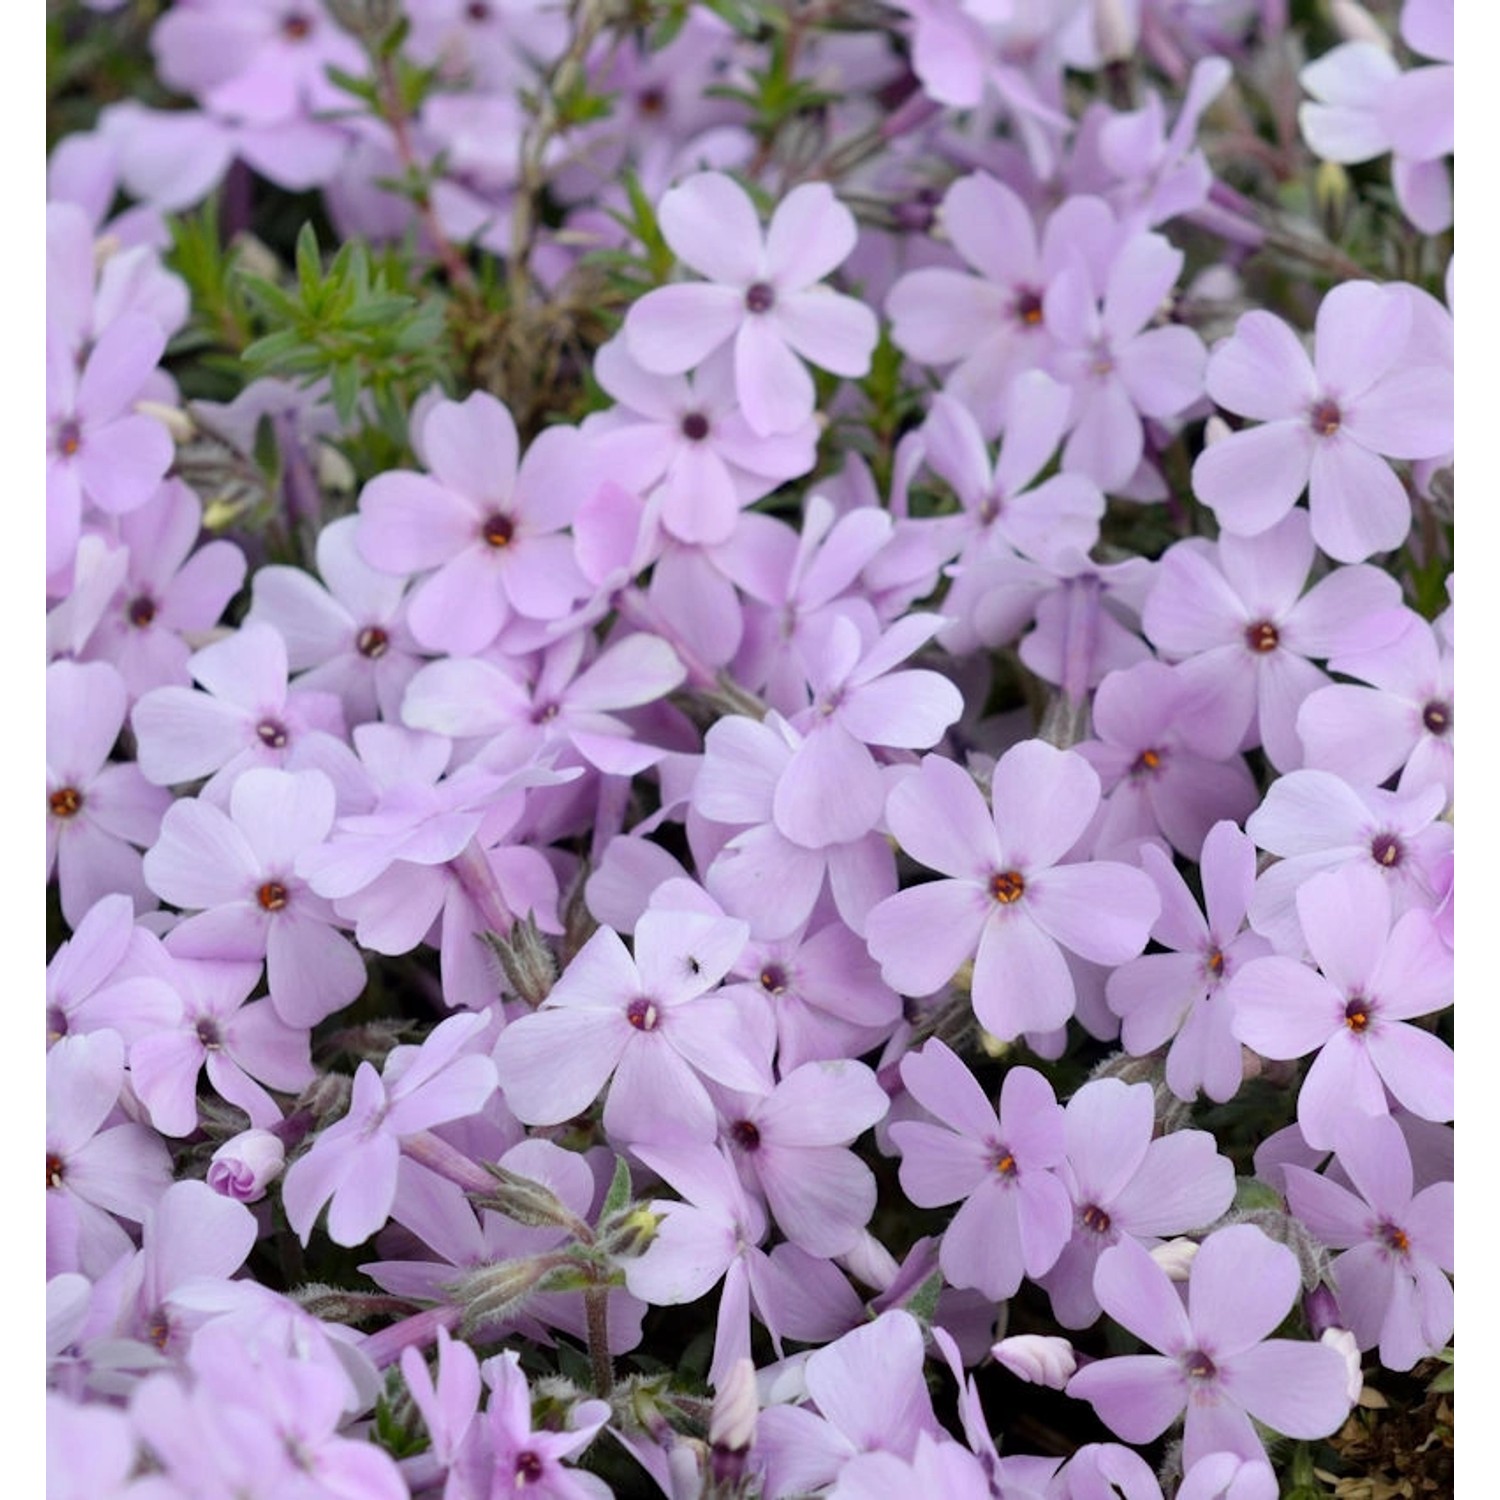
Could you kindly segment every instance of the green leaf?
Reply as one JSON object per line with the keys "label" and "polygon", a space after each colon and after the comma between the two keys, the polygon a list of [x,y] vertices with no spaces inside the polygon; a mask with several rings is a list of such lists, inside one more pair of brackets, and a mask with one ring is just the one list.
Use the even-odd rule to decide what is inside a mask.
{"label": "green leaf", "polygon": [[627,1161],[622,1157],[616,1157],[616,1162],[610,1186],[599,1216],[599,1223],[603,1222],[613,1215],[622,1212],[631,1201],[631,1175]]}

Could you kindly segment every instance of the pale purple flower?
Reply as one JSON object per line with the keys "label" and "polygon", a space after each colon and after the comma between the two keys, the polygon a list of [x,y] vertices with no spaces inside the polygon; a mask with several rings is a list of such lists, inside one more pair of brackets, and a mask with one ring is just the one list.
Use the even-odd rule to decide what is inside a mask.
{"label": "pale purple flower", "polygon": [[1235,1036],[1264,1057],[1291,1059],[1318,1052],[1298,1094],[1298,1123],[1309,1146],[1333,1148],[1347,1122],[1388,1114],[1387,1091],[1423,1119],[1444,1122],[1453,1117],[1453,1053],[1437,1036],[1407,1022],[1446,1007],[1453,999],[1453,961],[1426,911],[1410,911],[1393,919],[1393,903],[1385,882],[1375,870],[1356,864],[1312,877],[1297,890],[1296,903],[1303,936],[1320,973],[1290,958],[1274,955],[1251,961],[1232,980]]}
{"label": "pale purple flower", "polygon": [[815,834],[796,824],[801,801],[778,802],[778,792],[803,738],[774,713],[761,723],[737,714],[719,719],[705,738],[705,753],[692,794],[693,808],[706,819],[744,829],[726,842],[709,864],[704,883],[725,909],[748,920],[752,937],[769,942],[790,936],[809,922],[826,887],[842,921],[859,933],[873,907],[896,888],[895,862],[886,838],[875,828],[881,809],[870,799],[859,810],[867,831],[856,837],[842,840],[814,822]]}
{"label": "pale purple flower", "polygon": [[901,1076],[915,1101],[940,1123],[906,1119],[888,1128],[901,1153],[900,1182],[909,1200],[927,1209],[964,1200],[943,1236],[940,1261],[946,1280],[955,1287],[975,1287],[993,1301],[1014,1296],[1024,1277],[1040,1277],[1053,1267],[1073,1231],[1073,1204],[1059,1171],[1065,1156],[1065,1116],[1046,1080],[1032,1068],[1016,1067],[1005,1073],[998,1114],[964,1063],[943,1043],[935,1039],[902,1060]]}
{"label": "pale purple flower", "polygon": [[1291,327],[1271,313],[1257,310],[1242,315],[1232,336],[1213,351],[1207,369],[1207,392],[1220,407],[1263,424],[1233,433],[1205,449],[1193,467],[1193,490],[1213,509],[1222,527],[1239,535],[1257,536],[1286,514],[1306,487],[1313,539],[1326,554],[1349,564],[1401,545],[1411,526],[1411,506],[1404,487],[1384,459],[1421,459],[1448,453],[1453,447],[1453,374],[1450,362],[1407,360],[1406,349],[1413,325],[1412,303],[1401,292],[1369,282],[1345,282],[1330,290],[1318,308],[1312,359]]}
{"label": "pale purple flower", "polygon": [[1448,795],[1438,784],[1403,793],[1352,785],[1330,771],[1299,770],[1275,779],[1260,806],[1246,822],[1246,831],[1260,848],[1279,857],[1258,877],[1249,908],[1250,927],[1268,938],[1279,952],[1297,954],[1303,948],[1296,907],[1296,891],[1311,875],[1351,864],[1373,867],[1386,881],[1395,915],[1414,908],[1431,910],[1438,905],[1438,863],[1453,850],[1453,826],[1441,819]]}
{"label": "pale purple flower", "polygon": [[732,360],[727,349],[709,358],[693,376],[651,374],[632,359],[621,337],[603,345],[594,357],[594,377],[620,405],[589,418],[582,427],[610,476],[627,488],[650,498],[665,532],[686,543],[713,545],[728,540],[740,511],[784,482],[813,469],[818,432],[812,419],[784,435],[757,435],[749,426],[736,401]]}
{"label": "pale purple flower", "polygon": [[117,891],[129,895],[137,912],[149,911],[155,903],[142,873],[141,849],[154,841],[172,798],[163,788],[151,786],[136,764],[108,759],[126,719],[128,695],[121,675],[106,663],[54,662],[46,671],[47,880],[57,875],[63,915],[75,929],[96,902]]}
{"label": "pale purple flower", "polygon": [[333,909],[294,871],[299,856],[326,841],[336,813],[333,783],[317,771],[291,772],[258,768],[241,774],[230,792],[228,814],[201,799],[183,799],[169,808],[160,837],[146,857],[146,879],[163,900],[192,913],[175,929],[174,951],[191,958],[265,961],[271,1000],[279,1016],[291,1026],[309,1027],[351,1002],[365,986],[364,960],[335,927]]}
{"label": "pale purple flower", "polygon": [[1099,775],[1105,799],[1094,832],[1096,849],[1108,852],[1160,834],[1185,858],[1197,860],[1209,829],[1220,820],[1240,821],[1252,812],[1261,798],[1248,766],[1236,752],[1238,738],[1234,722],[1204,709],[1204,690],[1176,668],[1151,660],[1105,676],[1094,697],[1092,717],[1095,739],[1079,744],[1078,751]]}
{"label": "pale purple flower", "polygon": [[1425,234],[1440,234],[1453,223],[1452,187],[1445,160],[1454,150],[1454,5],[1440,1],[1433,5],[1406,5],[1402,18],[1402,35],[1415,51],[1441,62],[1403,71],[1388,48],[1370,40],[1352,40],[1334,48],[1303,68],[1298,79],[1312,99],[1299,107],[1298,120],[1308,147],[1323,160],[1354,165],[1392,153],[1391,179],[1404,214]]}
{"label": "pale purple flower", "polygon": [[926,756],[917,772],[904,778],[889,795],[886,819],[907,854],[949,878],[911,887],[880,903],[868,917],[866,937],[888,983],[904,994],[924,995],[936,992],[977,949],[972,984],[974,1012],[983,1027],[1002,1040],[1061,1026],[1073,1012],[1077,994],[1062,949],[1093,962],[1119,965],[1142,951],[1160,902],[1148,876],[1132,866],[1104,861],[1070,864],[1061,862],[1089,825],[1099,804],[1099,778],[1083,758],[1034,739],[1012,748],[997,762],[992,779],[992,811],[967,771],[940,756]]}
{"label": "pale purple flower", "polygon": [[138,701],[131,714],[142,774],[161,787],[211,777],[201,793],[217,806],[225,806],[236,778],[251,767],[275,768],[293,772],[314,769],[324,772],[343,795],[357,794],[360,782],[357,764],[344,739],[345,726],[341,704],[332,694],[288,689],[287,645],[270,625],[252,623],[200,650],[189,660],[189,673],[204,692],[173,685],[152,690]]}
{"label": "pale purple flower", "polygon": [[114,1032],[100,1031],[84,1036],[62,1038],[46,1055],[46,1142],[48,1274],[76,1269],[95,1279],[131,1248],[131,1240],[114,1216],[141,1222],[171,1182],[171,1160],[158,1136],[143,1125],[128,1122],[108,1125],[125,1079],[123,1043]]}
{"label": "pale purple flower", "polygon": [[494,1056],[506,1102],[518,1117],[530,1124],[558,1124],[587,1109],[612,1077],[603,1126],[612,1137],[632,1142],[658,1141],[674,1135],[708,1142],[716,1132],[715,1112],[700,1075],[753,1094],[770,1088],[770,1036],[751,1010],[735,997],[708,994],[738,957],[748,935],[744,922],[693,913],[648,911],[636,926],[634,958],[614,931],[602,927],[577,954],[538,1011],[512,1022],[499,1037]]}
{"label": "pale purple flower", "polygon": [[876,1181],[869,1168],[847,1147],[885,1116],[890,1102],[872,1072],[862,1064],[842,1059],[807,1063],[783,1076],[773,1089],[760,1097],[727,1091],[719,1094],[725,1125],[721,1135],[731,1148],[743,1179],[763,1196],[776,1223],[789,1240],[815,1256],[835,1256],[853,1248],[876,1205]]}
{"label": "pale purple flower", "polygon": [[1118,492],[1132,480],[1144,452],[1143,418],[1165,421],[1180,415],[1202,397],[1206,351],[1197,333],[1181,325],[1148,327],[1170,294],[1185,259],[1163,236],[1147,232],[1127,239],[1112,256],[1099,298],[1084,265],[1065,266],[1047,287],[1043,304],[1045,324],[1054,344],[1047,368],[1073,391],[1072,427],[1061,457],[1063,469],[1088,476],[1104,490]]}
{"label": "pale purple flower", "polygon": [[1181,674],[1205,695],[1203,713],[1239,729],[1239,744],[1260,742],[1273,766],[1284,773],[1302,766],[1304,751],[1296,720],[1297,709],[1310,693],[1329,684],[1329,678],[1307,658],[1325,659],[1354,645],[1369,618],[1399,603],[1399,585],[1391,575],[1368,564],[1334,569],[1302,593],[1316,554],[1306,511],[1294,509],[1256,537],[1241,537],[1225,530],[1215,544],[1193,538],[1175,544],[1161,558],[1141,617],[1145,634],[1160,651],[1182,663]]}
{"label": "pale purple flower", "polygon": [[1235,1172],[1230,1159],[1217,1153],[1214,1137],[1206,1131],[1178,1129],[1153,1140],[1156,1119],[1151,1085],[1106,1078],[1089,1081],[1072,1096],[1064,1110],[1067,1151],[1061,1175],[1074,1201],[1074,1233],[1042,1280],[1059,1322],[1066,1328],[1088,1327],[1101,1311],[1092,1289],[1094,1270],[1101,1253],[1127,1235],[1151,1248],[1163,1237],[1209,1226],[1228,1210],[1235,1193]]}
{"label": "pale purple flower", "polygon": [[158,323],[138,312],[121,315],[102,333],[80,368],[62,330],[49,322],[47,341],[46,573],[53,575],[73,564],[85,504],[111,515],[122,515],[148,502],[174,458],[174,443],[165,426],[154,417],[136,413],[133,408],[162,355],[166,337]]}
{"label": "pale purple flower", "polygon": [[317,562],[323,585],[299,567],[267,566],[256,571],[248,620],[276,627],[286,643],[289,667],[301,688],[336,693],[351,725],[378,718],[398,720],[402,696],[425,657],[405,622],[405,581],[373,569],[356,550],[357,517],[343,517],[324,527],[317,537]]}
{"label": "pale purple flower", "polygon": [[1255,846],[1233,823],[1216,824],[1203,843],[1200,864],[1206,919],[1172,861],[1159,848],[1142,846],[1141,865],[1156,884],[1163,909],[1150,935],[1166,952],[1145,954],[1113,970],[1105,983],[1108,1007],[1121,1017],[1121,1041],[1133,1056],[1146,1056],[1170,1040],[1165,1070],[1167,1084],[1180,1099],[1193,1101],[1200,1089],[1216,1102],[1226,1102],[1238,1092],[1243,1076],[1241,1047],[1232,1030],[1233,1002],[1226,982],[1248,962],[1272,951],[1267,940],[1242,930],[1255,880]]}
{"label": "pale purple flower", "polygon": [[909,1459],[887,1452],[870,1452],[856,1455],[840,1468],[834,1487],[826,1492],[830,1500],[904,1500],[911,1496],[943,1496],[945,1500],[989,1500],[994,1493],[990,1477],[980,1459],[955,1440],[920,1431]]}
{"label": "pale purple flower", "polygon": [[1454,1323],[1453,1290],[1445,1274],[1454,1266],[1454,1184],[1445,1180],[1415,1192],[1411,1156],[1400,1127],[1389,1118],[1353,1121],[1341,1134],[1336,1159],[1355,1187],[1353,1192],[1331,1179],[1290,1163],[1284,1169],[1289,1209],[1325,1244],[1343,1252],[1334,1259],[1332,1274],[1340,1313],[1361,1350],[1378,1346],[1382,1365],[1402,1371],[1442,1348],[1452,1338]]}
{"label": "pale purple flower", "polygon": [[1073,1376],[1067,1394],[1090,1401],[1108,1426],[1131,1443],[1152,1442],[1186,1411],[1183,1459],[1188,1466],[1217,1451],[1231,1452],[1248,1461],[1265,1459],[1251,1418],[1288,1437],[1313,1439],[1335,1432],[1350,1411],[1342,1356],[1325,1345],[1266,1338],[1288,1314],[1299,1292],[1300,1279],[1295,1255],[1252,1225],[1235,1225],[1210,1234],[1193,1262],[1185,1309],[1176,1288],[1143,1248],[1128,1238],[1101,1255],[1094,1290],[1107,1314],[1159,1353],[1098,1360]]}
{"label": "pale purple flower", "polygon": [[156,1129],[166,1136],[188,1136],[200,1124],[196,1090],[200,1072],[206,1068],[210,1085],[218,1096],[244,1111],[253,1126],[268,1127],[279,1123],[283,1113],[264,1085],[294,1095],[316,1077],[310,1062],[307,1030],[291,1027],[279,1016],[271,999],[245,1003],[260,978],[260,964],[185,959],[173,953],[171,973],[182,1002],[181,1018],[137,1042],[131,1049],[131,1078],[136,1093]]}
{"label": "pale purple flower", "polygon": [[649,372],[670,376],[692,369],[723,345],[733,341],[736,393],[750,430],[761,435],[785,434],[799,429],[814,414],[815,390],[803,359],[843,377],[866,375],[878,335],[877,319],[866,305],[821,283],[853,251],[858,234],[854,217],[825,182],[802,183],[781,200],[764,235],[753,203],[742,187],[720,172],[693,175],[663,196],[658,211],[663,236],[681,261],[708,280],[674,284],[648,293],[629,310],[624,331],[630,353]]}
{"label": "pale purple flower", "polygon": [[305,1246],[322,1207],[329,1204],[328,1235],[337,1245],[358,1246],[386,1223],[396,1191],[401,1138],[481,1111],[497,1086],[494,1062],[470,1049],[490,1024],[487,1012],[452,1015],[432,1030],[420,1047],[399,1047],[387,1058],[383,1078],[369,1062],[362,1062],[355,1074],[351,1105],[347,1115],[318,1134],[310,1150],[288,1168],[281,1195],[288,1220]]}
{"label": "pale purple flower", "polygon": [[431,475],[398,469],[377,476],[361,491],[357,547],[364,560],[379,571],[402,577],[432,570],[410,596],[407,619],[413,635],[429,650],[470,654],[489,646],[513,614],[548,621],[564,616],[589,587],[574,561],[571,539],[561,533],[601,480],[590,444],[573,428],[547,428],[520,457],[515,424],[508,410],[490,394],[476,391],[461,403],[440,400],[429,411],[419,433],[420,450]]}
{"label": "pale purple flower", "polygon": [[1011,188],[982,172],[954,181],[940,208],[941,223],[958,254],[974,273],[941,267],[919,269],[902,276],[885,301],[896,345],[912,358],[934,366],[957,363],[944,387],[973,412],[985,436],[992,436],[1005,424],[1013,380],[1025,370],[1045,368],[1056,344],[1044,320],[1043,304],[1050,285],[1080,251],[1093,258],[1107,257],[1118,234],[1114,216],[1102,199],[1070,198],[1049,217],[1039,236],[1032,212]]}
{"label": "pale purple flower", "polygon": [[1024,1382],[1062,1391],[1078,1367],[1073,1346],[1065,1337],[1044,1335],[1015,1335],[1000,1340],[991,1348],[991,1355],[1001,1366]]}
{"label": "pale purple flower", "polygon": [[1297,729],[1307,749],[1307,765],[1334,772],[1352,783],[1378,787],[1399,770],[1401,791],[1417,791],[1433,783],[1443,786],[1451,800],[1454,789],[1454,689],[1452,644],[1415,612],[1402,607],[1371,625],[1399,622],[1395,631],[1381,630],[1382,640],[1366,649],[1352,641],[1330,661],[1331,670],[1369,685],[1330,684],[1307,697],[1298,712]]}
{"label": "pale purple flower", "polygon": [[49,1045],[61,1037],[113,1029],[128,1048],[141,1038],[175,1023],[181,1011],[181,1000],[173,986],[154,971],[159,963],[160,939],[136,924],[129,896],[119,893],[103,897],[88,910],[46,967],[47,1036]]}
{"label": "pale purple flower", "polygon": [[116,528],[129,556],[124,578],[82,654],[114,664],[126,682],[132,702],[154,687],[189,684],[190,640],[212,630],[245,579],[246,557],[232,541],[214,540],[199,544],[203,508],[196,494],[178,479],[167,479],[148,503],[117,521]]}

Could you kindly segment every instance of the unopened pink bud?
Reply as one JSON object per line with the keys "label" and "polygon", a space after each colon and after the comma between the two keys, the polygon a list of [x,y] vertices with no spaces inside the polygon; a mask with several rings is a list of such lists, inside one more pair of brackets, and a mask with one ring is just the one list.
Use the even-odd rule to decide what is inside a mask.
{"label": "unopened pink bud", "polygon": [[1196,1242],[1183,1238],[1177,1238],[1154,1247],[1150,1254],[1172,1282],[1185,1283],[1188,1279],[1191,1266],[1199,1248]]}
{"label": "unopened pink bud", "polygon": [[1024,1381],[1062,1391],[1077,1368],[1076,1356],[1069,1341],[1058,1336],[1018,1335],[1003,1339],[991,1347],[991,1353],[999,1364]]}
{"label": "unopened pink bud", "polygon": [[283,1143],[271,1132],[261,1129],[250,1129],[230,1139],[213,1154],[207,1174],[208,1185],[222,1195],[243,1203],[255,1202],[264,1197],[268,1186],[281,1172],[286,1161]]}

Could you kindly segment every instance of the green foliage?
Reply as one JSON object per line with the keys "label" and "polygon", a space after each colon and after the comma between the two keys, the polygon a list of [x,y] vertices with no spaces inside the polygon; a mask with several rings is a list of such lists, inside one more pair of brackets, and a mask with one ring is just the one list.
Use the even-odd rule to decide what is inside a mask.
{"label": "green foliage", "polygon": [[[245,277],[244,289],[269,330],[243,350],[244,363],[252,376],[279,375],[311,385],[326,378],[340,422],[350,427],[361,414],[397,442],[404,444],[406,412],[419,394],[435,382],[452,391],[455,382],[445,339],[446,307],[438,296],[409,288],[409,269],[396,256],[385,256],[378,264],[362,241],[345,242],[325,270],[314,230],[306,225],[296,242],[296,290],[288,290],[263,277]],[[362,397],[369,406],[361,413]]]}

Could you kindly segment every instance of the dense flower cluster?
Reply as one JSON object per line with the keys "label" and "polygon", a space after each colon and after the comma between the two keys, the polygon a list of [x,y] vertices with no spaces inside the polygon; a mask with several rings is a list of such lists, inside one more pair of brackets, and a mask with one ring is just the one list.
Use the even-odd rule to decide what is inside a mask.
{"label": "dense flower cluster", "polygon": [[137,90],[103,106],[62,67],[47,209],[47,1291],[49,1494],[98,1497],[495,1497],[831,1500],[1264,1500],[1346,1474],[1339,1440],[1365,1385],[1447,1358],[1453,1331],[1453,0],[1416,0],[1294,26],[1274,0],[908,0],[881,6],[420,0],[85,0],[61,9],[60,46],[118,50]]}

